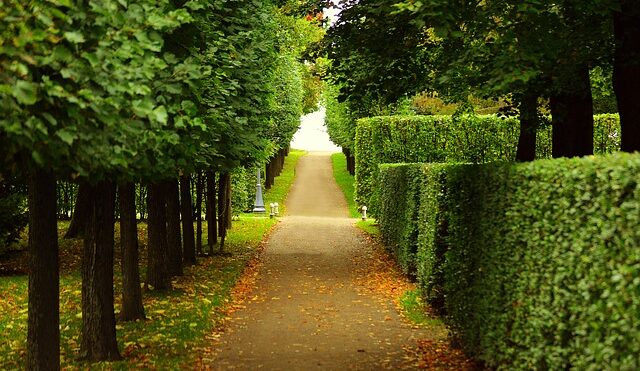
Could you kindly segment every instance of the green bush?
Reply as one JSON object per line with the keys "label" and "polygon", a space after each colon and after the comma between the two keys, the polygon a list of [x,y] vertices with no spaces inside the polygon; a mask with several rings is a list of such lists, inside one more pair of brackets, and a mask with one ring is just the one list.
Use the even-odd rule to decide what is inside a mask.
{"label": "green bush", "polygon": [[[385,116],[360,119],[357,124],[355,149],[356,163],[356,202],[360,205],[367,205],[375,214],[378,199],[374,192],[376,188],[379,164],[386,163],[430,162],[454,162],[483,163],[500,160],[511,161],[515,159],[519,130],[519,125],[516,118],[503,118],[493,115],[480,116]],[[610,153],[619,149],[620,143],[619,115],[594,115],[594,150],[596,154]],[[538,130],[537,158],[551,158],[551,128],[547,126]]]}
{"label": "green bush", "polygon": [[417,217],[420,192],[422,185],[420,174],[423,164],[402,165],[396,164],[381,165],[380,184],[379,196],[381,200],[378,221],[385,245],[393,251],[403,271],[411,277],[415,277],[416,269],[415,260],[418,232]]}
{"label": "green bush", "polygon": [[[638,369],[640,365],[640,249],[640,186],[640,155],[617,154],[608,156],[573,159],[542,160],[524,164],[499,163],[459,165],[429,164],[413,174],[423,185],[419,205],[406,205],[418,209],[417,269],[419,282],[427,299],[443,303],[447,322],[459,342],[467,352],[491,367],[501,369]],[[391,180],[394,176],[386,173],[407,173],[416,168],[415,164],[382,167],[382,180]],[[412,214],[417,211],[395,210],[396,215]],[[391,199],[383,193],[383,205]]]}

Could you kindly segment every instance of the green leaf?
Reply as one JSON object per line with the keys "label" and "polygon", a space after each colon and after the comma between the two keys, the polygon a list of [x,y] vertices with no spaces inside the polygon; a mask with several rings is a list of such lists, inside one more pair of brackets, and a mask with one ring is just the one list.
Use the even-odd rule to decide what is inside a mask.
{"label": "green leaf", "polygon": [[181,102],[181,106],[183,111],[187,114],[192,116],[196,114],[197,112],[197,108],[194,102],[193,102],[189,100],[186,100]]}
{"label": "green leaf", "polygon": [[56,134],[62,141],[69,145],[71,145],[76,138],[76,134],[71,132],[71,131],[64,129],[57,131]]}
{"label": "green leaf", "polygon": [[75,31],[73,32],[65,32],[64,35],[65,39],[66,39],[72,43],[83,43],[85,40],[84,36],[79,32]]}
{"label": "green leaf", "polygon": [[141,117],[146,117],[150,115],[152,113],[153,109],[153,101],[148,98],[144,98],[146,99],[139,100],[135,100],[131,103],[133,103],[132,107],[135,114]]}
{"label": "green leaf", "polygon": [[165,106],[161,105],[153,110],[151,118],[158,122],[162,124],[166,124],[168,119],[168,114],[166,109]]}
{"label": "green leaf", "polygon": [[37,101],[37,85],[31,82],[26,81],[22,80],[18,80],[13,88],[12,95],[17,99],[19,103],[27,105],[34,105]]}
{"label": "green leaf", "polygon": [[83,56],[89,62],[92,67],[94,67],[98,66],[99,62],[99,60],[95,53],[83,53],[82,57]]}
{"label": "green leaf", "polygon": [[53,51],[53,55],[55,59],[60,61],[67,62],[71,61],[72,57],[72,55],[70,51],[65,47],[61,45],[55,47]]}

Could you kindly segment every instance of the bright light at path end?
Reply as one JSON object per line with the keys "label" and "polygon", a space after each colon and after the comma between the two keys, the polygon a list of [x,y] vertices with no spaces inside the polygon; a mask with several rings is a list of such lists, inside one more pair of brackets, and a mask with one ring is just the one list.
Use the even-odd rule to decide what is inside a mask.
{"label": "bright light at path end", "polygon": [[319,110],[301,117],[301,124],[299,129],[295,134],[291,143],[291,148],[315,152],[341,152],[340,148],[330,141],[329,136],[324,125],[325,110],[323,106]]}

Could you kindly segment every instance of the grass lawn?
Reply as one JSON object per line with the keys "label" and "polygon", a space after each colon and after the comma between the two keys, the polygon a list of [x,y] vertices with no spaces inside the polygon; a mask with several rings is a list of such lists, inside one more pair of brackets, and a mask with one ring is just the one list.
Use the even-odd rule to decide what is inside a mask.
{"label": "grass lawn", "polygon": [[[342,153],[335,153],[331,156],[333,167],[333,173],[337,184],[344,194],[348,204],[350,217],[355,218],[360,218],[361,214],[358,210],[354,197],[355,190],[354,185],[354,176],[349,174],[346,168],[346,156]],[[356,226],[371,235],[378,236],[380,232],[375,220],[370,218],[366,220],[361,220],[356,222]]]}
{"label": "grass lawn", "polygon": [[[233,226],[228,235],[225,250],[231,254],[199,259],[198,265],[185,268],[185,274],[172,280],[173,289],[166,292],[143,291],[143,297],[147,320],[117,324],[117,335],[123,361],[110,363],[89,364],[76,361],[80,345],[81,311],[81,282],[79,269],[82,240],[78,239],[70,240],[60,239],[61,260],[60,301],[61,351],[61,364],[64,369],[132,369],[136,368],[169,369],[191,368],[198,356],[196,349],[206,346],[209,341],[206,337],[218,327],[226,316],[226,304],[230,302],[232,290],[247,265],[260,250],[261,243],[278,220],[246,213],[233,222]],[[3,296],[0,300],[0,369],[24,369],[26,353],[28,276],[0,276],[0,291]],[[277,202],[283,204],[294,177],[295,163],[306,152],[293,150],[287,158],[282,175],[276,179],[274,186],[264,194],[265,202]],[[115,272],[116,312],[119,312],[121,297],[121,277],[118,258],[116,259]],[[139,223],[139,234],[142,259],[146,256],[146,224]],[[59,222],[59,237],[68,229],[68,222]],[[119,250],[119,242],[116,236],[116,256]],[[206,242],[206,224],[202,228]]]}
{"label": "grass lawn", "polygon": [[339,187],[343,192],[348,204],[350,218],[359,218],[360,214],[354,198],[354,177],[347,172],[346,164],[347,164],[345,155],[342,153],[335,153],[331,155],[334,177]]}

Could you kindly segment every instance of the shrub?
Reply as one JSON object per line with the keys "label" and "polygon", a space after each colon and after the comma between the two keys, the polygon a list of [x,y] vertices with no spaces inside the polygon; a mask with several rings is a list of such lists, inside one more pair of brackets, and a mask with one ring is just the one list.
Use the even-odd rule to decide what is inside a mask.
{"label": "shrub", "polygon": [[[421,179],[423,186],[419,205],[404,204],[418,209],[417,271],[420,285],[429,300],[443,300],[447,323],[465,350],[491,367],[502,369],[637,369],[640,365],[640,323],[637,319],[640,312],[640,232],[640,154],[616,154],[611,156],[546,160],[523,164],[500,163],[458,165],[430,164],[412,175]],[[416,165],[383,166],[381,179],[389,180],[395,177],[387,173],[409,173]],[[416,211],[394,210],[397,215],[411,214]]]}
{"label": "shrub", "polygon": [[380,190],[379,194],[380,200],[380,209],[378,221],[385,244],[395,253],[397,259],[405,274],[415,278],[416,271],[415,258],[418,234],[417,217],[420,192],[422,185],[420,174],[423,164],[402,165],[394,164],[381,165]]}
{"label": "shrub", "polygon": [[[373,193],[376,188],[379,164],[386,163],[431,162],[454,162],[483,163],[500,160],[507,161],[514,160],[517,146],[519,125],[516,118],[503,118],[493,115],[481,116],[387,116],[375,117],[358,120],[356,132],[355,154],[356,158],[356,202],[360,205],[367,205],[372,212],[376,212],[378,196]],[[598,154],[610,153],[616,151],[620,145],[619,115],[596,115],[594,119],[594,151]],[[547,126],[538,130],[537,158],[551,158],[551,128]]]}

